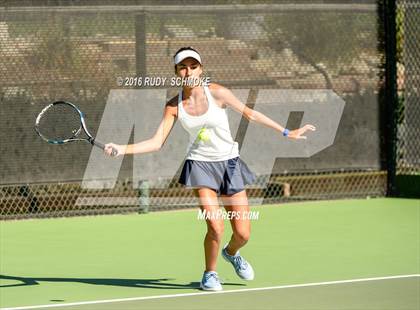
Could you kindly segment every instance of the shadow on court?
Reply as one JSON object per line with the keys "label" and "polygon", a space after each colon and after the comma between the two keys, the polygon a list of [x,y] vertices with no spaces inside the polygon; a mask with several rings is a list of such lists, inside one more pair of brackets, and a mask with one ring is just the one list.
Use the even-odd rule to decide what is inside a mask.
{"label": "shadow on court", "polygon": [[[197,282],[191,282],[188,284],[180,284],[168,282],[169,281],[174,281],[175,279],[166,278],[158,279],[124,279],[90,278],[51,278],[35,277],[37,278],[29,277],[18,277],[14,276],[0,275],[0,280],[12,280],[22,282],[20,283],[5,285],[0,285],[0,288],[25,286],[36,285],[40,285],[40,282],[69,282],[96,285],[102,285],[126,287],[151,288],[152,289],[199,289],[201,283]],[[224,283],[225,285],[240,286],[245,286],[244,284],[236,283]]]}

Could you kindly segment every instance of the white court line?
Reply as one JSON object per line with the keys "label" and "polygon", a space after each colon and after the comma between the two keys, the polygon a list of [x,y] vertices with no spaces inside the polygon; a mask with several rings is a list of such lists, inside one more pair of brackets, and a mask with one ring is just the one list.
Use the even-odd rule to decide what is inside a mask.
{"label": "white court line", "polygon": [[62,307],[83,305],[96,304],[109,303],[133,301],[156,299],[171,298],[179,297],[196,296],[212,294],[224,294],[245,292],[254,291],[258,291],[289,288],[306,287],[328,285],[361,282],[384,280],[406,278],[416,277],[420,277],[420,274],[414,274],[410,275],[403,275],[380,277],[355,279],[312,283],[288,285],[257,288],[242,289],[236,290],[223,291],[215,292],[205,292],[191,293],[179,294],[163,295],[139,297],[117,299],[103,300],[79,302],[59,304],[38,305],[34,306],[29,306],[6,308],[0,308],[0,310],[12,310],[35,309],[45,308]]}

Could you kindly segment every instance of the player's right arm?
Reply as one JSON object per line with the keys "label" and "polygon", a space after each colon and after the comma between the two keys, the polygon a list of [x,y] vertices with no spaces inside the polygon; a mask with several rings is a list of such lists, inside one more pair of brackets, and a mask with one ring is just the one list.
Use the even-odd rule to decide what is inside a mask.
{"label": "player's right arm", "polygon": [[164,144],[170,133],[175,123],[177,116],[177,97],[174,97],[167,103],[164,110],[164,114],[161,122],[158,128],[152,138],[134,144],[124,145],[120,145],[112,143],[106,144],[104,150],[105,154],[111,156],[112,149],[117,149],[117,156],[127,154],[138,154],[159,151]]}

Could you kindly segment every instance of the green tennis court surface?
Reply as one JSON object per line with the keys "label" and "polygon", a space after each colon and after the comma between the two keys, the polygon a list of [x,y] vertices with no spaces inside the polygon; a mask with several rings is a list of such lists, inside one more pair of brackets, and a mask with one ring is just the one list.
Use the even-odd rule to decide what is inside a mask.
{"label": "green tennis court surface", "polygon": [[[226,262],[219,260],[219,275],[224,281],[224,293],[203,293],[198,288],[203,269],[203,239],[206,224],[197,219],[197,210],[136,215],[126,215],[0,222],[0,307],[7,308],[43,305],[55,305],[61,309],[382,309],[420,309],[420,200],[390,199],[358,200],[328,201],[256,207],[260,213],[259,220],[253,221],[253,234],[247,247],[240,252],[253,264],[257,278],[251,282],[241,281]],[[227,222],[225,240],[229,240],[230,228]],[[380,278],[400,275],[412,275],[404,278]],[[364,279],[360,281],[341,282],[341,280]]]}

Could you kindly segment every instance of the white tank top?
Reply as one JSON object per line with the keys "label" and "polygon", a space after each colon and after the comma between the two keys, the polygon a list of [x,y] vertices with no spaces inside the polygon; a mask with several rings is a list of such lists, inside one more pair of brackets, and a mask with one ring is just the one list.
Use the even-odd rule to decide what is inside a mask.
{"label": "white tank top", "polygon": [[215,103],[208,86],[204,86],[204,90],[208,105],[207,113],[197,116],[193,116],[187,113],[184,108],[182,102],[182,90],[180,90],[178,97],[178,118],[184,128],[189,134],[189,144],[186,159],[202,161],[222,161],[237,157],[239,156],[238,143],[233,140],[230,130],[226,110],[220,107]]}

